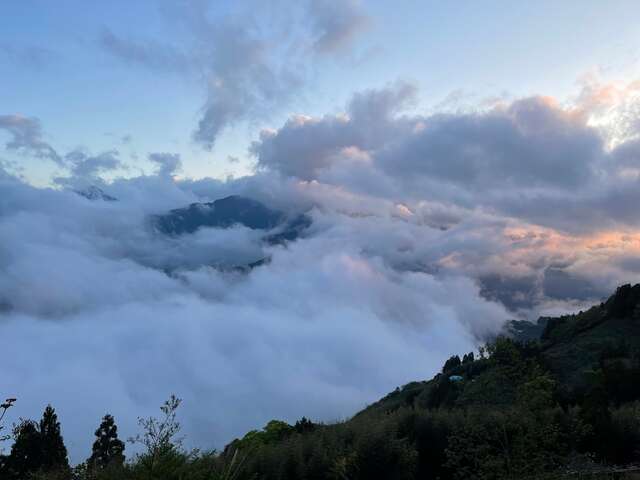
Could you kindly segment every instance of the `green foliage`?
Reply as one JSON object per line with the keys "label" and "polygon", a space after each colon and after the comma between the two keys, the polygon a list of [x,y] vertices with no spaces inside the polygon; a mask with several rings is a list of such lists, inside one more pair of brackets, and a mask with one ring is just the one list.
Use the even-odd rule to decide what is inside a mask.
{"label": "green foliage", "polygon": [[189,455],[182,450],[182,438],[178,436],[180,429],[180,425],[176,417],[181,400],[172,394],[169,399],[160,407],[162,414],[160,418],[150,417],[137,419],[142,432],[128,440],[133,444],[140,444],[145,450],[137,456],[134,466],[134,470],[141,479],[150,479],[161,478],[165,479],[180,478],[177,474],[182,469],[189,459]]}
{"label": "green foliage", "polygon": [[259,431],[255,430],[249,431],[242,439],[234,441],[233,444],[234,449],[244,451],[248,451],[283,440],[296,431],[296,429],[285,422],[277,420],[272,420],[267,423],[263,429]]}

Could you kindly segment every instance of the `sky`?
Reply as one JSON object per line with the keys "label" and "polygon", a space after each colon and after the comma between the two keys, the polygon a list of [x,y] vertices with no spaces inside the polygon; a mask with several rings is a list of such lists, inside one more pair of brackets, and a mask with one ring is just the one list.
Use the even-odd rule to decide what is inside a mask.
{"label": "sky", "polygon": [[[0,394],[18,397],[13,417],[37,417],[49,401],[57,408],[73,463],[86,458],[100,416],[112,412],[124,437],[135,434],[137,416],[152,415],[172,392],[185,399],[181,419],[190,445],[214,449],[275,417],[292,422],[303,416],[322,422],[346,418],[399,385],[435,374],[450,355],[469,352],[500,332],[508,319],[578,311],[602,300],[620,284],[638,282],[640,262],[640,37],[637,2],[465,2],[320,0],[243,2],[155,0],[99,2],[23,0],[0,3],[0,335],[4,359]],[[154,230],[154,217],[196,202],[210,202],[229,195],[250,197],[293,218],[304,212],[313,222],[300,239],[282,246],[263,242],[263,233],[240,226],[171,237]],[[91,200],[77,194],[95,186],[118,201]],[[251,271],[228,268],[269,258]]]}
{"label": "sky", "polygon": [[[420,108],[437,108],[445,101],[476,103],[483,98],[540,94],[567,97],[574,93],[581,78],[592,73],[613,79],[634,77],[640,68],[637,47],[640,35],[634,23],[635,2],[618,1],[606,5],[598,1],[517,3],[513,2],[441,2],[403,1],[400,6],[384,2],[316,2],[316,8],[305,2],[234,2],[222,2],[143,0],[135,3],[115,0],[86,8],[84,2],[69,0],[55,2],[27,0],[3,2],[0,36],[0,103],[6,111],[40,119],[47,141],[63,152],[80,147],[96,152],[118,149],[134,173],[150,168],[145,156],[156,150],[180,153],[183,158],[183,175],[193,177],[240,175],[251,173],[253,160],[246,149],[262,128],[275,127],[293,113],[317,115],[341,110],[352,93],[399,80],[410,81],[420,89]],[[217,92],[211,86],[216,77],[238,84],[247,97],[225,108],[241,110],[225,119],[219,129],[194,142],[194,133]],[[45,185],[54,167],[19,159],[31,182]],[[314,49],[313,43],[326,34],[337,36],[333,44]],[[228,86],[229,96],[242,97]],[[229,164],[229,155],[241,161]]]}

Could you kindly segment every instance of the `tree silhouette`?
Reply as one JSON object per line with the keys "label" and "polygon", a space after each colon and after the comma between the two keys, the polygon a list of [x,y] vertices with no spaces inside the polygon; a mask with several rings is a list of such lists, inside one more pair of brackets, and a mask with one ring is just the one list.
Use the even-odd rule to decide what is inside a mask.
{"label": "tree silhouette", "polygon": [[139,464],[153,479],[157,470],[161,470],[178,455],[182,452],[182,438],[177,436],[181,427],[176,418],[177,410],[182,400],[174,395],[169,398],[160,408],[163,415],[160,419],[152,417],[138,419],[138,423],[144,432],[128,439],[130,443],[143,445],[145,451],[138,456]]}
{"label": "tree silhouette", "polygon": [[116,425],[113,416],[108,414],[103,417],[101,424],[95,432],[96,439],[92,448],[92,454],[88,461],[88,465],[90,469],[103,469],[112,466],[121,466],[124,462],[125,457],[123,453],[125,448],[124,443],[118,438]]}
{"label": "tree silhouette", "polygon": [[43,455],[41,438],[37,423],[31,420],[22,420],[14,427],[13,432],[15,440],[6,463],[9,478],[25,478],[30,474],[36,472],[42,468],[43,464]]}
{"label": "tree silhouette", "polygon": [[16,400],[15,398],[7,398],[0,406],[0,441],[8,440],[11,436],[2,435],[2,431],[4,427],[2,421],[8,409],[12,407]]}
{"label": "tree silhouette", "polygon": [[67,451],[61,433],[60,424],[54,409],[51,405],[47,405],[39,425],[42,445],[42,452],[44,457],[43,466],[46,471],[64,469],[69,469],[69,464],[67,456]]}

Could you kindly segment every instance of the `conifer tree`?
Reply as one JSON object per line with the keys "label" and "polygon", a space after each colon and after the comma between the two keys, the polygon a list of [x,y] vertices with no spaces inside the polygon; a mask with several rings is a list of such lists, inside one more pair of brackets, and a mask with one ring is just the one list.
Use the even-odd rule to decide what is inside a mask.
{"label": "conifer tree", "polygon": [[125,448],[124,443],[118,438],[116,425],[113,416],[108,414],[103,417],[101,424],[95,432],[96,439],[92,448],[92,454],[88,461],[89,468],[94,469],[102,469],[112,466],[121,466],[124,462],[125,457],[123,453]]}
{"label": "conifer tree", "polygon": [[39,429],[43,459],[43,464],[42,466],[45,471],[60,470],[69,470],[69,465],[66,448],[61,433],[60,424],[54,409],[49,404],[45,410],[39,425]]}

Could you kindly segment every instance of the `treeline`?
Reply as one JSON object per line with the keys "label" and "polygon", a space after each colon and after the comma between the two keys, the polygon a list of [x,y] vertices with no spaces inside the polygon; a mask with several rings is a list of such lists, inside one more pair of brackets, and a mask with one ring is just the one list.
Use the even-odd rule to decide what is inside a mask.
{"label": "treeline", "polygon": [[91,455],[84,464],[70,468],[55,410],[48,406],[39,422],[23,420],[14,428],[12,449],[0,462],[0,479],[98,480],[117,479],[146,480],[228,479],[247,480],[338,480],[487,479],[571,478],[571,472],[591,472],[640,461],[640,354],[628,345],[616,343],[601,350],[597,368],[587,373],[584,385],[569,391],[555,380],[539,343],[520,343],[504,337],[480,350],[479,359],[472,354],[451,357],[432,381],[407,384],[346,422],[329,425],[317,424],[305,418],[292,425],[274,419],[261,430],[251,432],[229,444],[222,452],[186,451],[181,442],[176,414],[180,401],[173,396],[161,407],[162,417],[139,419],[141,433],[130,441],[139,444],[141,452],[125,460],[125,445],[119,438],[113,417],[106,415],[97,429]]}
{"label": "treeline", "polygon": [[[182,440],[179,436],[180,424],[175,417],[181,400],[173,396],[161,406],[161,417],[139,418],[140,433],[127,441],[139,445],[140,452],[127,461],[125,454],[125,444],[119,437],[114,418],[110,414],[105,415],[96,431],[91,455],[86,461],[74,467],[70,466],[57,415],[51,406],[47,406],[39,422],[21,419],[13,428],[13,434],[3,436],[0,440],[14,439],[9,454],[0,456],[0,480],[174,480],[182,479],[207,480],[222,480],[235,478],[235,460],[226,460],[214,452],[188,451],[182,447]],[[0,406],[0,420],[16,399],[11,399]]]}

